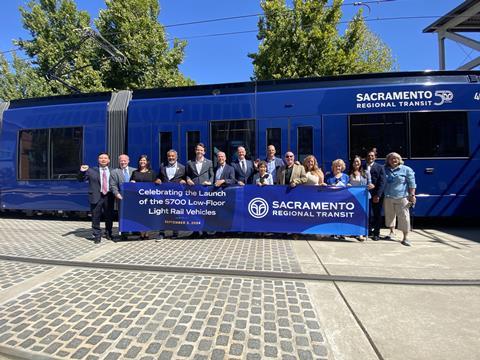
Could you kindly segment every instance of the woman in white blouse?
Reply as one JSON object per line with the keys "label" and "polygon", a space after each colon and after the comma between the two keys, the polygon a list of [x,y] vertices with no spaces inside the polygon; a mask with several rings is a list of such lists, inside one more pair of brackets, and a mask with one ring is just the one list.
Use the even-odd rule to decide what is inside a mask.
{"label": "woman in white blouse", "polygon": [[324,182],[324,175],[322,171],[318,166],[318,163],[316,159],[313,155],[309,155],[304,159],[303,164],[304,167],[306,172],[307,180],[307,185],[326,185]]}

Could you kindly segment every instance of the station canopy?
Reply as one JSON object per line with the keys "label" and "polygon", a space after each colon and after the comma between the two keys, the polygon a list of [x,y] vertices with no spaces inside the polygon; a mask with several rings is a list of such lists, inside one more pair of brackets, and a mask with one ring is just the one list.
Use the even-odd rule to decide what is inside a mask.
{"label": "station canopy", "polygon": [[[439,60],[440,70],[445,70],[445,39],[448,39],[468,47],[476,51],[480,51],[480,43],[476,40],[459,33],[469,33],[480,32],[480,0],[467,0],[427,27],[422,31],[425,33],[437,33],[439,46]],[[458,70],[472,70],[480,65],[480,56],[460,66]]]}

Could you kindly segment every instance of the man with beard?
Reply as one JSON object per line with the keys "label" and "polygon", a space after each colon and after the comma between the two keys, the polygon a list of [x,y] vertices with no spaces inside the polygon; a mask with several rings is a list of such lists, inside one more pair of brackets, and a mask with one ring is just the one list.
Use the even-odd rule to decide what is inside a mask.
{"label": "man with beard", "polygon": [[[185,166],[178,162],[178,154],[176,150],[172,149],[167,152],[167,163],[163,164],[162,165],[155,181],[156,184],[167,183],[171,183],[186,184],[185,175]],[[160,240],[165,237],[165,233],[161,230],[159,233]],[[178,237],[178,231],[173,231],[172,237]]]}

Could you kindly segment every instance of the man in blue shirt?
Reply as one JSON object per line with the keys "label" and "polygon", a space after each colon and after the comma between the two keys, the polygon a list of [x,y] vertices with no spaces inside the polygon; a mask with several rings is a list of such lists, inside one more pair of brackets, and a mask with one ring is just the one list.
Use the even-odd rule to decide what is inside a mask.
{"label": "man in blue shirt", "polygon": [[267,148],[267,156],[265,160],[267,164],[267,172],[272,176],[273,184],[277,183],[277,171],[286,164],[284,162],[282,159],[275,156],[276,152],[275,146],[270,144]]}

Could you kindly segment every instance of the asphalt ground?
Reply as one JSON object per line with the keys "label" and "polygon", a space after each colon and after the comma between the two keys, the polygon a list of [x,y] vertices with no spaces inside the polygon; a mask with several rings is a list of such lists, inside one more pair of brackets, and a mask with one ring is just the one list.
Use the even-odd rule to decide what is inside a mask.
{"label": "asphalt ground", "polygon": [[300,238],[271,236],[259,237],[216,234],[203,239],[184,238],[141,241],[133,237],[128,241],[114,243],[104,239],[97,245],[87,239],[90,234],[89,221],[0,218],[0,358],[17,359],[332,359],[480,359],[480,227],[421,228],[411,233],[412,247],[401,246],[398,239],[360,242],[355,239],[336,240],[326,237],[305,236]]}

